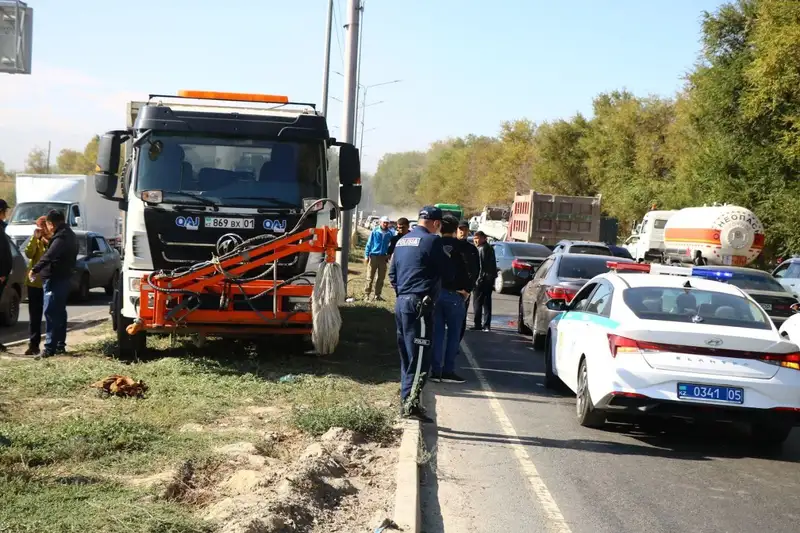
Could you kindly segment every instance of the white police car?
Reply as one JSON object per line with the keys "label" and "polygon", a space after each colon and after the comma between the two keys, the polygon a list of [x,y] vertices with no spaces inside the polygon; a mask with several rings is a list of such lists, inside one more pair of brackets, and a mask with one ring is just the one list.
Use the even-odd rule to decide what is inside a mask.
{"label": "white police car", "polygon": [[545,350],[545,386],[554,387],[559,379],[577,395],[577,420],[585,427],[601,427],[609,415],[648,415],[664,417],[710,418],[727,421],[748,421],[752,426],[754,439],[760,444],[773,445],[783,443],[794,425],[800,425],[800,350],[797,345],[781,337],[769,317],[757,303],[738,287],[704,278],[691,277],[691,268],[628,263],[609,263],[611,271],[589,280],[568,305],[562,300],[550,300],[547,308],[563,311],[550,323]]}

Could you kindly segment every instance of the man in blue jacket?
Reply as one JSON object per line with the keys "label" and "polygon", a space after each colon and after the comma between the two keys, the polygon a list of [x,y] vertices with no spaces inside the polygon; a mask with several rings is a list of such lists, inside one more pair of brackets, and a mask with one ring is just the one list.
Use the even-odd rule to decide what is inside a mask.
{"label": "man in blue jacket", "polygon": [[365,262],[367,266],[367,278],[364,292],[366,299],[369,299],[372,292],[374,281],[374,292],[375,300],[382,301],[383,299],[381,295],[385,279],[389,255],[388,252],[392,237],[394,237],[394,232],[390,230],[389,225],[390,222],[388,217],[384,216],[380,218],[378,226],[373,230],[368,239],[365,248]]}
{"label": "man in blue jacket", "polygon": [[401,361],[401,393],[402,415],[426,422],[431,421],[420,404],[421,392],[430,369],[430,358],[434,326],[433,311],[443,280],[449,282],[453,275],[440,236],[443,214],[437,207],[427,206],[420,211],[418,225],[407,234],[397,241],[389,273],[390,282],[397,295],[395,309],[398,343]]}

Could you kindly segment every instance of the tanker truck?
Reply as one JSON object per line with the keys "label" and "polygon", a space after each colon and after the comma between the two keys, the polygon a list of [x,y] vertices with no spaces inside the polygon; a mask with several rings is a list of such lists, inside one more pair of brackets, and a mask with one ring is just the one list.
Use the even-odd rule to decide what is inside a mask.
{"label": "tanker truck", "polygon": [[743,207],[725,204],[715,204],[711,206],[685,208],[671,214],[664,227],[664,261],[668,263],[691,263],[698,251],[709,265],[745,266],[753,262],[760,254],[764,246],[765,237],[762,223],[752,211]]}

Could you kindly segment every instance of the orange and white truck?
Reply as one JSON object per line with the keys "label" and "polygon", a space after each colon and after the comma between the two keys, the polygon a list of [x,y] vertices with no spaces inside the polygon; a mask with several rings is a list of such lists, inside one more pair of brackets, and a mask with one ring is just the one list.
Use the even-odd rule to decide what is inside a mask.
{"label": "orange and white truck", "polygon": [[751,210],[739,206],[723,204],[708,206],[684,208],[671,215],[664,226],[664,261],[672,263],[688,263],[693,261],[698,250],[709,265],[721,265],[745,266],[753,262],[763,250],[765,239],[764,226]]}

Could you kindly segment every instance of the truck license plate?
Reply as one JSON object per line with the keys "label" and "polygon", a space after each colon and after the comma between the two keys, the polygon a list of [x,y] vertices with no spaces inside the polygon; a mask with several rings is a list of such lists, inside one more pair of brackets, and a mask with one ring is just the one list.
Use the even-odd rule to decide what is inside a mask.
{"label": "truck license plate", "polygon": [[206,228],[235,229],[254,229],[254,219],[233,218],[225,217],[205,217],[204,223]]}

